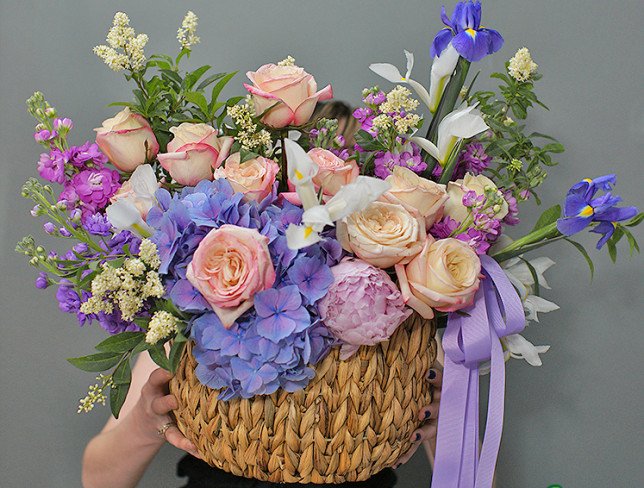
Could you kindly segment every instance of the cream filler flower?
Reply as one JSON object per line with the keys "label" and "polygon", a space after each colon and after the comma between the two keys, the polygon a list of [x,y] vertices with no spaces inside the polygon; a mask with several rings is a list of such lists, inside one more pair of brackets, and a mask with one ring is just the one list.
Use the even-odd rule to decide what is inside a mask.
{"label": "cream filler flower", "polygon": [[529,51],[525,46],[517,51],[513,57],[509,60],[508,71],[511,77],[520,82],[527,82],[537,70],[538,66],[533,60]]}
{"label": "cream filler flower", "polygon": [[476,105],[469,106],[464,102],[459,108],[446,116],[440,123],[438,127],[438,136],[436,145],[427,139],[417,136],[412,137],[411,141],[417,144],[431,155],[443,166],[447,163],[453,150],[460,140],[473,137],[488,129],[489,129],[482,116],[476,108]]}
{"label": "cream filler flower", "polygon": [[407,59],[407,68],[405,76],[402,76],[399,70],[394,65],[387,63],[372,63],[369,67],[373,72],[393,83],[400,83],[407,84],[412,87],[424,104],[431,108],[431,99],[430,94],[422,84],[410,78],[414,63],[414,54],[405,50],[404,52]]}
{"label": "cream filler flower", "polygon": [[178,29],[177,34],[177,39],[183,48],[190,50],[192,47],[200,42],[200,38],[196,35],[196,31],[198,23],[198,18],[192,11],[188,11],[183,19],[181,28]]}
{"label": "cream filler flower", "polygon": [[109,45],[100,45],[95,47],[93,51],[100,58],[114,71],[121,71],[127,69],[133,71],[139,71],[144,68],[146,62],[146,58],[144,54],[144,48],[148,41],[148,37],[145,33],[136,35],[134,30],[130,25],[130,19],[124,12],[117,12],[114,17],[113,24],[108,33],[106,40]]}
{"label": "cream filler flower", "polygon": [[360,176],[352,183],[342,186],[336,194],[323,205],[319,204],[312,179],[318,173],[318,167],[300,145],[291,140],[285,139],[285,149],[287,157],[289,181],[293,184],[305,210],[302,219],[302,225],[289,225],[286,232],[288,246],[292,249],[300,249],[311,245],[321,240],[320,232],[327,226],[331,226],[355,212],[360,211],[366,208],[390,188],[390,184],[380,179],[366,176]]}

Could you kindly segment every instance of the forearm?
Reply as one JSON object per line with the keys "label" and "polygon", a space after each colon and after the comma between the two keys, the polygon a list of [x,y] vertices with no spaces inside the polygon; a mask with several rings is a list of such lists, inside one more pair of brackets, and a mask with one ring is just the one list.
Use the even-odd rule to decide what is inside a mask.
{"label": "forearm", "polygon": [[99,434],[88,443],[83,457],[82,480],[84,488],[130,488],[135,487],[150,463],[164,443],[164,438],[148,432],[141,426],[143,422],[137,421],[136,411],[132,411],[114,427]]}

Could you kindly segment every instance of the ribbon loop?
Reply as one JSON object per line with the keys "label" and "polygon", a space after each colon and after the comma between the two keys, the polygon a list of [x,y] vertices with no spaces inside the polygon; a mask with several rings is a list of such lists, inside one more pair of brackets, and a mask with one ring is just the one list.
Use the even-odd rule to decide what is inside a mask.
{"label": "ribbon loop", "polygon": [[[491,488],[501,438],[503,419],[505,383],[505,362],[500,338],[523,330],[526,322],[520,298],[502,269],[493,258],[483,255],[481,259],[483,278],[473,304],[460,314],[455,312],[450,313],[443,341],[445,360],[441,404],[441,414],[439,418],[435,468],[431,488]],[[479,456],[479,362],[491,360],[490,385],[486,428],[481,450]]]}

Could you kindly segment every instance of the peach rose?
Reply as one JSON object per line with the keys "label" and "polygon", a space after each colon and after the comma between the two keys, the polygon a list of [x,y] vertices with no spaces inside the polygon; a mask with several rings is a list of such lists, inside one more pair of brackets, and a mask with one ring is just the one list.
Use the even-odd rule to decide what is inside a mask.
{"label": "peach rose", "polygon": [[124,172],[132,172],[138,166],[153,159],[159,151],[159,145],[150,125],[144,117],[139,114],[131,112],[129,108],[126,108],[113,117],[105,120],[100,128],[96,128],[96,142],[101,150],[115,167]]}
{"label": "peach rose", "polygon": [[400,289],[407,304],[425,318],[432,318],[434,314],[432,309],[444,312],[450,312],[464,308],[472,304],[475,294],[479,287],[479,278],[481,270],[481,264],[478,256],[469,245],[457,239],[451,238],[436,240],[429,236],[422,251],[405,266],[399,264],[395,267],[399,282]]}
{"label": "peach rose", "polygon": [[187,269],[186,278],[205,298],[226,328],[230,328],[238,317],[253,306],[253,296],[258,292],[269,288],[273,285],[276,276],[268,248],[268,238],[254,229],[249,229],[226,224],[209,232],[199,244]]}
{"label": "peach rose", "polygon": [[475,176],[467,172],[464,178],[448,183],[447,188],[448,199],[444,207],[444,214],[457,221],[462,222],[468,217],[468,209],[463,205],[462,200],[464,193],[468,191],[473,191],[478,195],[485,195],[485,188],[490,188],[498,192],[502,202],[498,211],[494,216],[498,219],[502,219],[508,214],[508,204],[502,197],[501,193],[497,188],[493,181],[482,175]]}
{"label": "peach rose", "polygon": [[[259,115],[266,112],[262,119],[263,123],[274,128],[281,128],[291,125],[298,126],[307,122],[310,118],[318,101],[326,100],[332,98],[332,89],[329,84],[323,89],[318,91],[315,79],[302,68],[295,66],[281,66],[273,64],[262,65],[256,72],[248,71],[247,76],[253,85],[243,84],[252,96],[256,114]],[[267,112],[270,107],[274,107]]]}
{"label": "peach rose", "polygon": [[444,185],[436,183],[421,177],[409,169],[401,166],[396,166],[393,170],[393,174],[386,178],[386,181],[391,184],[391,188],[381,197],[386,201],[403,205],[406,209],[415,209],[425,220],[426,228],[430,228],[434,223],[442,217],[444,205],[448,198]]}
{"label": "peach rose", "polygon": [[233,142],[232,137],[218,137],[215,129],[207,124],[183,123],[170,129],[174,136],[167,146],[167,153],[158,155],[158,159],[164,169],[168,171],[174,180],[183,185],[196,185],[200,180],[213,180],[213,169],[218,168],[228,155]]}
{"label": "peach rose", "polygon": [[427,237],[425,229],[424,220],[417,214],[413,215],[401,205],[381,202],[374,202],[362,212],[356,212],[337,224],[337,238],[344,249],[355,254],[359,258],[379,268],[386,268],[399,263],[403,264],[408,262],[421,251]]}
{"label": "peach rose", "polygon": [[313,148],[308,153],[312,160],[318,167],[318,173],[312,179],[315,186],[322,189],[324,194],[332,196],[336,194],[342,186],[346,185],[355,181],[359,175],[360,170],[355,160],[344,161],[328,150],[320,148]]}
{"label": "peach rose", "polygon": [[260,156],[240,163],[240,153],[233,153],[225,162],[224,166],[217,168],[214,174],[215,179],[224,178],[228,181],[236,192],[243,193],[246,201],[252,200],[260,201],[267,197],[272,191],[276,176],[280,169],[279,165],[272,160]]}

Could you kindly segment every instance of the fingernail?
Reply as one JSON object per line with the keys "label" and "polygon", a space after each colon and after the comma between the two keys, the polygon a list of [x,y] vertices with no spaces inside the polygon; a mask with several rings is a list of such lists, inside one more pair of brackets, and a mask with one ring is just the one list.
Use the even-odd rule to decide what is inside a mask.
{"label": "fingernail", "polygon": [[426,419],[430,418],[431,415],[431,411],[430,410],[426,410],[424,413],[424,418]]}
{"label": "fingernail", "polygon": [[421,439],[421,435],[420,433],[416,433],[415,438],[416,441],[419,441]]}
{"label": "fingernail", "polygon": [[436,375],[436,371],[434,369],[430,369],[428,374],[428,378],[431,379],[435,379]]}

